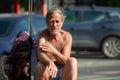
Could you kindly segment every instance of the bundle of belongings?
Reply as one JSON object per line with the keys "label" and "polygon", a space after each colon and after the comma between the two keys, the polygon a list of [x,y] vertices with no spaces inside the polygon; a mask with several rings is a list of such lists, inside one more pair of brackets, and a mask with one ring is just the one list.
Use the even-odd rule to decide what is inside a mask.
{"label": "bundle of belongings", "polygon": [[11,51],[9,55],[6,59],[5,63],[3,64],[5,64],[5,68],[4,69],[5,73],[8,77],[9,80],[30,80],[30,62],[31,50],[33,45],[33,41],[31,37],[28,32],[24,31],[26,32],[23,32],[19,35],[14,44],[12,47]]}

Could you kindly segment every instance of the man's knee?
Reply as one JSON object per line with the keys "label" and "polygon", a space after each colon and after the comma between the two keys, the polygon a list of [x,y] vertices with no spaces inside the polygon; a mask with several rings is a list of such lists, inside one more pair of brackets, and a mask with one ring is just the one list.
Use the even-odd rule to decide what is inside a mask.
{"label": "man's knee", "polygon": [[[73,80],[72,77],[76,76],[77,74],[77,59],[73,57],[70,57],[67,61],[64,67],[63,68],[62,73],[62,77],[61,75],[62,80],[69,80],[70,76],[71,78]],[[78,79],[73,79],[76,80]]]}
{"label": "man's knee", "polygon": [[39,62],[37,62],[36,67],[36,69],[41,69],[43,67],[41,63]]}
{"label": "man's knee", "polygon": [[36,68],[36,77],[39,79],[43,79],[41,78],[45,79],[43,78],[47,79],[49,77],[48,72],[46,66],[45,67],[42,63],[38,62],[37,61]]}
{"label": "man's knee", "polygon": [[77,59],[73,57],[70,57],[67,61],[64,67],[66,71],[67,70],[77,68]]}
{"label": "man's knee", "polygon": [[40,73],[38,72],[44,73],[46,71],[46,67],[40,62],[37,62],[36,65],[36,72],[37,72]]}
{"label": "man's knee", "polygon": [[77,59],[73,57],[71,57],[68,59],[69,63],[73,65],[73,64],[77,64]]}

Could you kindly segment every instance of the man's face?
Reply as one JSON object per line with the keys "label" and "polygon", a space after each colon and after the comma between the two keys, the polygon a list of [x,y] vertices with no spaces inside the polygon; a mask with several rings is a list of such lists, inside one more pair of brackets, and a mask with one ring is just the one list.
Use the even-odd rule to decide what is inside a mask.
{"label": "man's face", "polygon": [[63,22],[62,20],[62,16],[58,13],[54,13],[50,15],[48,20],[47,21],[47,25],[50,32],[50,33],[54,35],[60,32]]}

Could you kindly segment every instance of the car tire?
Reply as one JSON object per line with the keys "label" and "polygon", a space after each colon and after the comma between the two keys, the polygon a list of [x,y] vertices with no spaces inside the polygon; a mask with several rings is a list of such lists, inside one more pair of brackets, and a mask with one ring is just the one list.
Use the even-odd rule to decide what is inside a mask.
{"label": "car tire", "polygon": [[8,76],[4,73],[4,62],[7,56],[5,55],[1,55],[0,58],[0,80],[8,80]]}
{"label": "car tire", "polygon": [[120,56],[120,38],[116,37],[109,37],[105,39],[102,44],[102,51],[106,57],[111,58],[119,58]]}

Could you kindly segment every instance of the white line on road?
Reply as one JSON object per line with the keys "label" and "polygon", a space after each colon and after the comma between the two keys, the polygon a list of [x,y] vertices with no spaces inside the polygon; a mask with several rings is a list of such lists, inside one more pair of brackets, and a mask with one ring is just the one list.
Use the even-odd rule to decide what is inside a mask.
{"label": "white line on road", "polygon": [[120,80],[120,77],[111,77],[103,78],[91,77],[78,77],[78,80]]}

